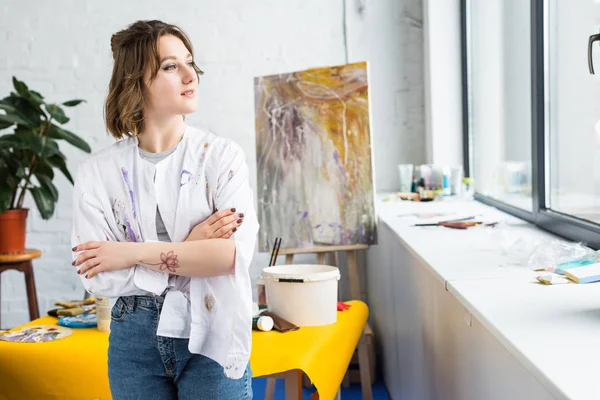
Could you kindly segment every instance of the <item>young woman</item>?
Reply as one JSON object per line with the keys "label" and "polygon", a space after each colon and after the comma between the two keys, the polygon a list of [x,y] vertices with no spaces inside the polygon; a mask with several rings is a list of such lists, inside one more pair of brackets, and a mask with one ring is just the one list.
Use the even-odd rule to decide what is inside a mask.
{"label": "young woman", "polygon": [[251,289],[248,269],[253,255],[258,226],[244,153],[240,147],[231,141],[186,125],[183,117],[197,109],[196,91],[201,70],[196,66],[191,42],[179,27],[158,21],[138,21],[112,36],[111,42],[114,64],[105,110],[107,129],[119,141],[92,156],[79,166],[74,189],[72,240],[75,266],[88,293],[114,298],[108,356],[109,381],[113,399],[243,399],[252,397],[249,361],[251,341]]}

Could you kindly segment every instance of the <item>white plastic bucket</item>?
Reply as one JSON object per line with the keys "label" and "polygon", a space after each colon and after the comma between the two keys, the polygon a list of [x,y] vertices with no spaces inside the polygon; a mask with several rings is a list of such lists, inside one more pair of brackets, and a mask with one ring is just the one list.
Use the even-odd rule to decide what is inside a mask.
{"label": "white plastic bucket", "polygon": [[266,294],[268,310],[280,317],[298,326],[319,326],[335,323],[337,319],[338,281],[340,277],[339,268],[331,266],[314,264],[291,264],[289,265],[281,265],[265,268],[263,273],[266,289]]}

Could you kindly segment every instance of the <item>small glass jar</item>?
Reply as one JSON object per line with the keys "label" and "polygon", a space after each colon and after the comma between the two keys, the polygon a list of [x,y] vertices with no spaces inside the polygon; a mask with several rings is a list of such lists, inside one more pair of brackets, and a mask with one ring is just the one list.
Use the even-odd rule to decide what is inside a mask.
{"label": "small glass jar", "polygon": [[97,297],[95,302],[96,306],[97,320],[97,327],[98,331],[103,332],[110,332],[111,312],[110,301],[108,297]]}

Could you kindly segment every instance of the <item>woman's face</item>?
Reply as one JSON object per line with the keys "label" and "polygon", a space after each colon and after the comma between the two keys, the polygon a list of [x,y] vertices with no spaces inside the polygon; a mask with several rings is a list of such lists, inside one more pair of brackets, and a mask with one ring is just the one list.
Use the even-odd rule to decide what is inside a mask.
{"label": "woman's face", "polygon": [[158,45],[160,63],[158,73],[153,81],[149,83],[150,69],[146,70],[145,79],[147,91],[145,112],[154,114],[160,117],[166,117],[189,114],[197,110],[197,101],[196,94],[198,83],[197,74],[193,67],[193,57],[180,39],[171,35],[164,35],[159,38]]}

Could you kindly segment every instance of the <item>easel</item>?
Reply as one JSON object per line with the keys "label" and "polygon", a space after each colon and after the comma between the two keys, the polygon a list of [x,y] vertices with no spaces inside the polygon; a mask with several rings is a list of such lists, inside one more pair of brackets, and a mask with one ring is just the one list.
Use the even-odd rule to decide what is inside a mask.
{"label": "easel", "polygon": [[[360,281],[356,259],[356,251],[369,249],[368,245],[357,244],[355,245],[322,246],[309,248],[284,249],[279,251],[278,255],[286,254],[285,265],[293,264],[293,259],[296,254],[304,254],[317,253],[317,264],[326,264],[326,258],[328,254],[332,255],[334,259],[334,265],[339,268],[338,251],[346,251],[348,267],[348,274],[350,286],[350,295],[352,299],[361,300],[360,285]],[[361,381],[362,398],[366,400],[372,400],[371,378],[370,374],[369,355],[367,345],[367,336],[372,335],[372,330],[367,322],[357,346]],[[267,378],[267,384],[265,394],[265,400],[271,400],[274,398],[275,386],[275,378]]]}

